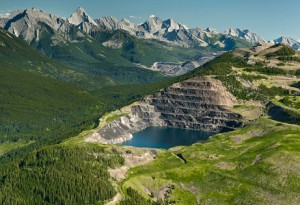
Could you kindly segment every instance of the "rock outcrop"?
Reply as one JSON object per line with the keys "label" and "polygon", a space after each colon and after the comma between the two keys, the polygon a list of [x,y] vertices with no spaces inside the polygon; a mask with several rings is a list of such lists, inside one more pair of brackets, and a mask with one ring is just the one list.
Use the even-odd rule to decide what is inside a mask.
{"label": "rock outcrop", "polygon": [[227,91],[220,81],[210,77],[196,77],[179,83],[176,83],[164,90],[159,92],[153,96],[149,96],[140,101],[137,105],[132,106],[129,114],[120,118],[105,126],[101,129],[88,136],[85,140],[112,144],[121,143],[131,138],[133,133],[140,131],[151,126],[161,126],[187,129],[200,130],[218,133],[219,132],[229,131],[242,126],[241,115],[229,111],[237,101],[233,95]]}

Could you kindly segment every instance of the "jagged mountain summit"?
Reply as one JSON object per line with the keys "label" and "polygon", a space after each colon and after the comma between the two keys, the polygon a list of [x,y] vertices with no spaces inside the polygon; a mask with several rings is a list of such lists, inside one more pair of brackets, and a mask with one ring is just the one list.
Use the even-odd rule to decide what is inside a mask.
{"label": "jagged mountain summit", "polygon": [[92,26],[96,26],[98,25],[92,17],[87,14],[87,13],[82,7],[78,7],[76,11],[70,16],[67,21],[71,24],[75,25],[76,26],[82,30],[87,33],[94,27]]}
{"label": "jagged mountain summit", "polygon": [[99,19],[95,19],[95,20],[100,28],[102,29],[115,30],[124,29],[125,31],[125,28],[133,27],[133,24],[132,24],[126,19],[125,18],[120,21],[120,20],[112,16],[108,16],[110,17],[100,17]]}
{"label": "jagged mountain summit", "polygon": [[274,40],[274,43],[277,44],[285,44],[290,46],[294,49],[296,50],[300,50],[300,43],[297,41],[291,38],[286,36],[281,36],[283,37],[279,37],[279,38]]}
{"label": "jagged mountain summit", "polygon": [[92,17],[90,17],[82,7],[79,7],[71,16],[68,20],[68,22],[77,26],[82,23],[87,22],[85,23],[90,23],[96,25],[97,25],[97,24]]}
{"label": "jagged mountain summit", "polygon": [[227,28],[224,33],[228,35],[240,38],[245,40],[249,42],[254,45],[257,44],[263,44],[267,42],[262,38],[256,34],[251,32],[248,30],[247,29],[243,30],[242,30],[238,28]]}
{"label": "jagged mountain summit", "polygon": [[[155,39],[182,46],[197,46],[206,47],[210,45],[214,46],[225,47],[224,43],[225,39],[231,37],[235,37],[240,38],[253,45],[265,42],[263,39],[256,34],[249,32],[246,38],[240,35],[238,36],[225,33],[221,33],[213,29],[209,28],[205,29],[197,28],[190,29],[183,24],[177,22],[173,19],[162,20],[162,19],[152,14],[144,23],[138,25],[132,23],[126,19],[119,20],[114,17],[102,17],[95,20],[102,29],[120,30],[125,30],[135,37],[147,39]],[[216,41],[211,39],[219,39]],[[221,38],[220,42],[217,41]]]}
{"label": "jagged mountain summit", "polygon": [[143,23],[138,25],[132,23],[126,19],[119,20],[114,17],[102,17],[95,20],[97,22],[101,29],[122,30],[126,31],[130,34],[138,38],[147,39],[154,39],[182,46],[200,46],[205,47],[209,44],[203,41],[203,39],[199,39],[196,35],[193,34],[193,30],[189,30],[185,25],[179,23],[172,19],[163,20],[156,16],[152,15]]}
{"label": "jagged mountain summit", "polygon": [[39,39],[40,28],[46,25],[54,30],[61,30],[65,25],[65,21],[64,19],[51,14],[46,13],[41,10],[40,10],[33,8],[34,9],[19,10],[12,13],[11,14],[8,18],[1,21],[0,24],[3,28],[13,34],[17,37],[20,37],[25,40],[29,42],[33,40],[34,39]]}

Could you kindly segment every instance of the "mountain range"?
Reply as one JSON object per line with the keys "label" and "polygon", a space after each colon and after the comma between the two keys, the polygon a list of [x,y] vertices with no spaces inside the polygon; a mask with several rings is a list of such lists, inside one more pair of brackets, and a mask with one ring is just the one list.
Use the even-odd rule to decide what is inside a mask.
{"label": "mountain range", "polygon": [[[141,24],[134,24],[124,18],[120,20],[112,16],[108,17],[101,17],[98,19],[93,20],[83,8],[79,7],[67,20],[68,22],[77,26],[88,33],[92,33],[94,25],[95,26],[102,29],[113,30],[123,30],[138,38],[151,39],[155,39],[182,46],[196,46],[205,47],[215,45],[213,46],[225,47],[224,41],[225,39],[224,35],[232,37],[236,37],[245,40],[254,45],[258,43],[265,43],[266,41],[254,33],[247,30],[236,29],[232,28],[227,29],[223,34],[213,29],[209,28],[205,29],[197,28],[190,29],[183,24],[179,23],[172,19],[163,20],[160,18],[154,15],[149,16],[148,20]],[[221,41],[212,41],[213,38],[216,38]],[[223,40],[220,40],[220,36],[223,36]]]}
{"label": "mountain range", "polygon": [[[62,18],[35,8],[12,12],[9,17],[0,20],[0,25],[4,28],[17,36],[20,36],[27,41],[38,40],[40,33],[37,31],[39,24],[44,24],[48,26],[59,33],[63,33],[66,38],[71,37],[67,34],[70,29],[70,25],[74,25],[81,30],[90,35],[100,29],[103,30],[123,30],[136,37],[146,39],[155,39],[183,46],[199,46],[204,47],[217,45],[222,48],[226,46],[225,40],[230,37],[237,37],[245,40],[253,44],[266,42],[261,38],[257,36],[257,35],[246,30],[236,35],[236,33],[221,33],[209,28],[205,29],[196,28],[194,29],[190,29],[172,19],[163,20],[158,17],[151,15],[149,19],[140,25],[134,24],[125,19],[119,20],[114,17],[102,17],[98,19],[94,19],[82,8],[80,7],[67,19]],[[242,37],[246,35],[246,39]]]}
{"label": "mountain range", "polygon": [[[105,86],[137,82],[149,82],[154,80],[155,72],[146,71],[145,68],[150,68],[157,62],[169,62],[183,64],[194,59],[199,59],[204,63],[205,59],[201,60],[201,56],[213,57],[215,52],[233,49],[237,47],[249,47],[252,45],[244,40],[234,37],[217,34],[214,36],[208,35],[205,42],[188,37],[187,29],[172,20],[168,20],[163,22],[154,17],[143,25],[134,25],[124,19],[119,21],[112,17],[96,19],[91,18],[84,9],[79,8],[67,19],[33,8],[12,12],[9,17],[0,19],[0,26],[20,39],[24,40],[31,46],[50,58],[72,69],[76,72],[80,72],[90,76],[88,79],[93,79],[94,84],[89,88],[97,89]],[[187,69],[180,65],[178,70],[174,72],[164,73],[170,75],[178,75],[196,67],[194,66]],[[165,34],[162,29],[158,32],[154,25],[154,19],[165,28]],[[167,68],[161,67],[157,71],[163,71]],[[132,33],[135,29],[137,36]],[[179,30],[172,29],[181,27]],[[199,42],[203,45],[206,47],[200,46]],[[149,38],[150,34],[154,38]],[[141,74],[145,72],[149,75]],[[129,32],[129,28],[133,29]],[[141,29],[138,33],[137,29]],[[212,32],[205,32],[208,34]],[[162,64],[168,66],[168,64]]]}
{"label": "mountain range", "polygon": [[[163,62],[168,68],[171,65],[164,63],[169,62],[182,64],[207,55],[211,58],[215,52],[230,50],[241,47],[250,47],[254,45],[267,43],[264,39],[258,35],[248,30],[244,30],[236,28],[228,28],[223,33],[209,27],[205,29],[199,28],[188,28],[183,24],[179,23],[172,19],[163,20],[158,17],[153,15],[149,16],[148,20],[141,24],[135,24],[124,18],[120,20],[114,17],[101,17],[97,19],[92,18],[83,8],[79,7],[69,18],[63,18],[43,11],[35,8],[15,11],[11,13],[9,17],[0,19],[0,26],[17,37],[24,40],[30,45],[49,57],[69,67],[73,67],[76,71],[83,70],[93,73],[105,74],[110,75],[111,68],[135,67],[149,68],[153,67],[157,62]],[[297,50],[300,48],[300,43],[292,39],[286,37],[282,37],[272,42],[277,43],[285,43]],[[187,71],[187,69],[181,69],[174,74],[181,74]],[[110,78],[107,82],[120,81],[120,78],[114,79]],[[158,71],[166,70],[165,66]],[[172,75],[173,73],[166,73]]]}

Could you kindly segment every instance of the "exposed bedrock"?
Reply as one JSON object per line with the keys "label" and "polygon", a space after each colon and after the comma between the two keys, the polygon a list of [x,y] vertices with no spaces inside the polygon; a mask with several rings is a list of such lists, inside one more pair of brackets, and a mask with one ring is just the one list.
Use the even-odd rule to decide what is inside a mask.
{"label": "exposed bedrock", "polygon": [[151,126],[165,126],[169,127],[190,129],[207,131],[217,133],[232,130],[242,126],[242,116],[229,110],[238,102],[233,95],[227,91],[220,81],[210,77],[196,77],[179,83],[176,83],[164,90],[154,95],[146,97],[137,104],[132,106],[129,114],[118,119],[100,129],[87,137],[87,141],[96,141],[104,143],[121,143],[131,138],[133,133],[140,131]]}

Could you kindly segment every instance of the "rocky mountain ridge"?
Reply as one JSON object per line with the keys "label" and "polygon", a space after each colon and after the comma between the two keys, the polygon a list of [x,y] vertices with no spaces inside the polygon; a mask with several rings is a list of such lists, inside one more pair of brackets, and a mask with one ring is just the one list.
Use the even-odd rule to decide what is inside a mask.
{"label": "rocky mountain ridge", "polygon": [[300,50],[300,43],[297,41],[289,37],[285,36],[283,36],[279,37],[280,38],[274,40],[274,44],[284,44],[288,45],[294,49],[296,50]]}
{"label": "rocky mountain ridge", "polygon": [[[258,43],[264,43],[265,41],[260,37],[254,33],[248,32],[247,38],[243,38],[243,36],[237,36],[225,33],[222,33],[210,28],[203,29],[201,28],[194,28],[190,29],[183,24],[179,23],[172,19],[163,20],[157,16],[151,15],[144,23],[140,24],[135,24],[126,19],[119,20],[114,17],[102,17],[95,20],[102,29],[120,30],[118,29],[124,30],[130,33],[130,34],[139,38],[152,39],[156,39],[161,41],[165,41],[171,43],[182,46],[197,46],[206,47],[210,45],[221,45],[216,41],[212,43],[212,38],[220,38],[220,36],[223,36],[223,45],[225,36],[230,37],[237,37],[242,39],[254,45]],[[224,45],[219,47],[225,47]]]}
{"label": "rocky mountain ridge", "polygon": [[13,34],[17,37],[21,37],[26,41],[30,42],[34,39],[38,40],[39,38],[39,29],[41,26],[41,24],[45,24],[51,28],[57,31],[62,29],[66,25],[64,20],[61,18],[54,15],[45,13],[41,10],[35,9],[26,10],[28,9],[24,10],[21,10],[13,12],[8,18],[1,21],[1,27]]}
{"label": "rocky mountain ridge", "polygon": [[[133,24],[126,19],[119,20],[113,17],[104,17],[97,19],[93,19],[83,8],[79,8],[67,19],[34,8],[12,12],[8,18],[4,19],[0,19],[0,26],[21,39],[47,56],[62,63],[67,66],[75,67],[75,69],[91,70],[91,64],[93,61],[92,69],[101,70],[105,68],[127,66],[135,68],[139,67],[161,72],[168,75],[180,75],[185,73],[204,63],[209,59],[214,58],[214,53],[230,50],[239,47],[249,47],[252,45],[244,40],[220,34],[212,29],[189,29],[171,19],[163,21],[157,17],[152,16],[144,24],[138,25]],[[159,53],[155,52],[158,50],[162,51]]]}
{"label": "rocky mountain ridge", "polygon": [[[3,28],[42,52],[49,57],[64,63],[68,66],[73,65],[75,61],[69,59],[78,59],[77,62],[82,62],[86,59],[90,59],[86,64],[92,60],[101,61],[100,65],[115,64],[116,60],[110,57],[118,50],[119,62],[123,62],[122,65],[145,68],[163,73],[167,75],[176,76],[183,74],[201,65],[210,59],[214,58],[216,53],[243,47],[251,47],[252,44],[265,44],[264,40],[256,34],[246,30],[229,28],[223,34],[211,28],[204,29],[200,28],[188,28],[184,25],[177,22],[172,19],[163,20],[156,16],[152,15],[148,20],[143,23],[138,25],[132,23],[126,19],[120,20],[112,16],[93,19],[83,8],[79,7],[69,18],[63,18],[34,8],[12,12],[8,18],[4,19],[0,19],[0,24]],[[290,45],[296,50],[300,48],[300,44],[291,39],[284,38],[273,41],[276,43],[285,43]],[[155,54],[154,50],[162,50],[162,55]]]}
{"label": "rocky mountain ridge", "polygon": [[129,33],[129,34],[138,38],[147,39],[154,39],[170,43],[181,46],[199,46],[203,47],[212,46],[216,46],[222,48],[226,47],[228,39],[236,37],[242,39],[251,44],[261,43],[263,40],[255,34],[248,32],[247,37],[231,35],[231,33],[221,33],[209,28],[205,29],[198,28],[190,29],[172,19],[163,20],[155,16],[150,16],[148,20],[141,24],[134,24],[126,19],[120,20],[114,17],[102,17],[98,19],[93,19],[83,8],[79,7],[68,19],[66,19],[50,14],[38,9],[29,9],[12,12],[10,16],[6,19],[1,19],[0,25],[4,28],[17,36],[23,35],[26,41],[31,41],[37,38],[36,23],[43,23],[56,31],[61,31],[63,35],[67,31],[72,24],[84,32],[90,34],[98,30],[123,30]]}
{"label": "rocky mountain ridge", "polygon": [[[10,14],[8,18],[0,18],[0,26],[12,33],[18,37],[21,36],[27,41],[38,40],[38,36],[39,32],[36,25],[43,23],[55,30],[60,32],[66,37],[71,25],[74,25],[85,33],[90,34],[98,30],[112,30],[110,31],[122,30],[128,32],[129,34],[138,38],[147,39],[154,39],[170,43],[181,46],[201,46],[199,47],[215,46],[221,48],[225,48],[227,43],[225,37],[242,39],[252,45],[263,44],[268,42],[258,35],[246,29],[244,30],[237,28],[228,28],[223,32],[219,32],[215,29],[209,28],[204,29],[200,28],[189,28],[183,24],[179,23],[172,19],[163,20],[157,16],[151,15],[143,24],[135,24],[124,18],[120,20],[112,16],[106,17],[101,17],[97,19],[93,19],[82,7],[78,7],[74,13],[67,19],[50,14],[35,8],[15,11]],[[274,42],[274,44],[284,43],[290,46],[296,50],[300,50],[300,43],[292,38],[285,36],[283,36],[269,42]]]}
{"label": "rocky mountain ridge", "polygon": [[237,37],[245,40],[249,42],[254,45],[257,44],[263,44],[267,42],[262,38],[256,34],[251,32],[250,31],[246,29],[247,30],[242,30],[238,28],[227,28],[224,33],[228,35]]}

